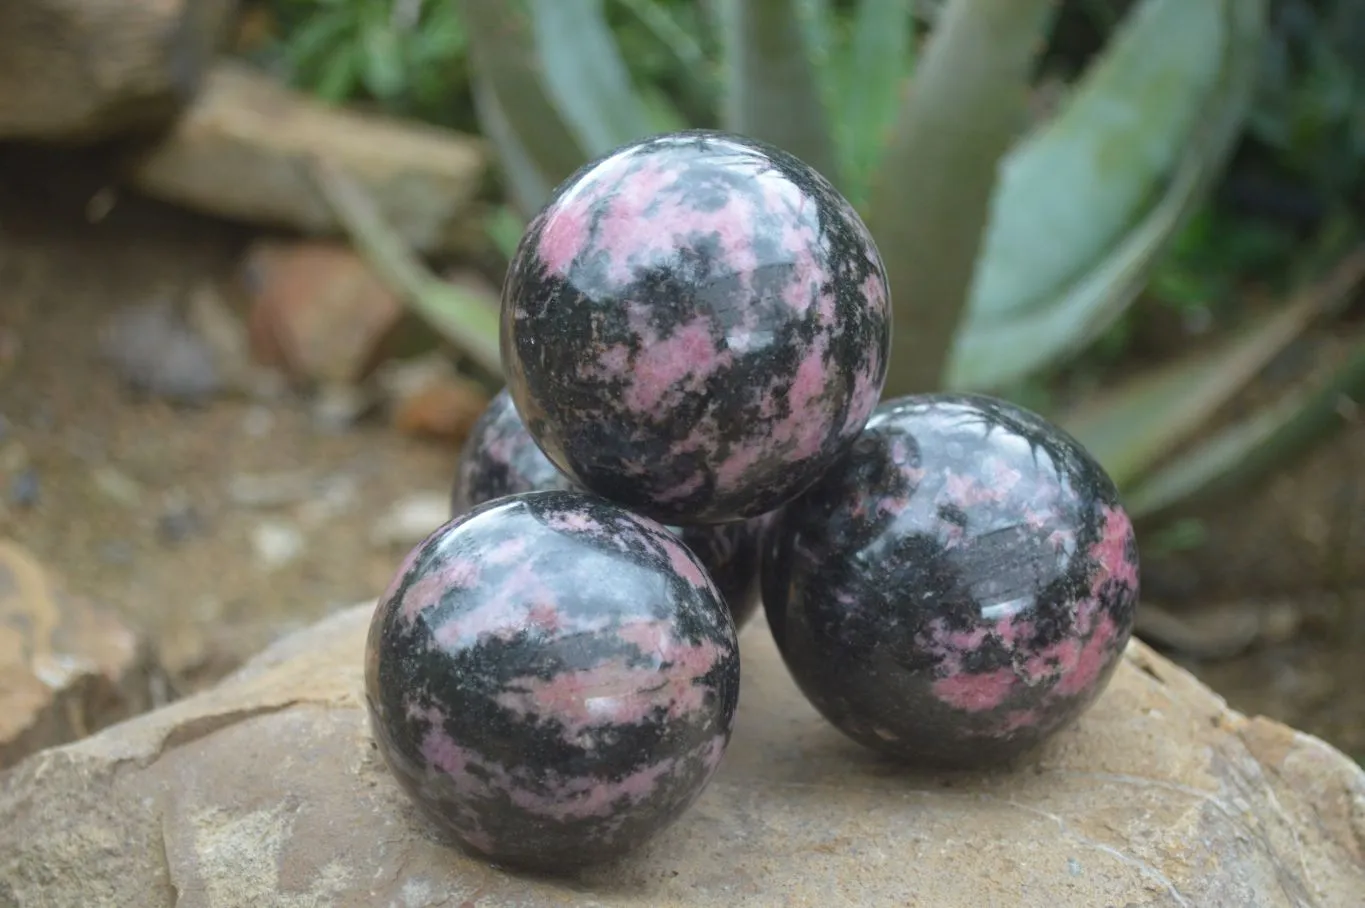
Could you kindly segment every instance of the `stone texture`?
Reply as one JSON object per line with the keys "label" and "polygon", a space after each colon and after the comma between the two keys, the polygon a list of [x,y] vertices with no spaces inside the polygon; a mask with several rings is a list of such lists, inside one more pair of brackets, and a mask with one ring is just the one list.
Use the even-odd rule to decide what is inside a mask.
{"label": "stone texture", "polygon": [[149,707],[147,650],[138,637],[115,617],[87,601],[67,594],[50,574],[24,547],[0,538],[0,769],[8,768],[39,749],[64,744]]}
{"label": "stone texture", "polygon": [[480,139],[448,130],[328,107],[286,88],[267,75],[242,64],[225,60],[215,63],[198,98],[162,142],[137,162],[129,175],[133,184],[148,195],[202,212],[246,222],[278,226],[315,234],[337,234],[338,224],[304,166],[310,156],[323,156],[367,190],[392,229],[421,253],[445,251],[469,244],[464,224],[486,175],[487,155]]}
{"label": "stone texture", "polygon": [[246,251],[241,270],[242,282],[250,297],[248,329],[256,359],[304,381],[352,385],[373,371],[382,359],[383,346],[405,315],[404,303],[379,279],[361,256],[345,243],[326,241],[287,242],[259,239]]}
{"label": "stone texture", "polygon": [[110,137],[126,130],[145,128],[168,122],[197,93],[209,61],[236,4],[231,0],[25,0],[0,3],[0,138],[84,142]]}
{"label": "stone texture", "polygon": [[908,775],[852,744],[818,718],[786,678],[761,619],[745,629],[743,691],[734,741],[714,782],[684,819],[630,860],[568,881],[511,876],[452,849],[408,804],[372,746],[361,699],[363,640],[372,608],[360,605],[278,643],[216,688],[67,746],[35,755],[0,778],[0,904],[238,906],[732,905],[1065,906],[1342,906],[1358,904],[1365,889],[1365,772],[1325,743],[1266,720],[1244,718],[1188,675],[1134,641],[1096,707],[1046,747],[1035,766],[1010,774]]}

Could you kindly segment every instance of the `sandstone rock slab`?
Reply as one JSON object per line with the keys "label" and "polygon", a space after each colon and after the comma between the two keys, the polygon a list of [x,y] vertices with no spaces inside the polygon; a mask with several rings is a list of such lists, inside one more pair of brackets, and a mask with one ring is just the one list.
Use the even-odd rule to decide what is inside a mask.
{"label": "sandstone rock slab", "polygon": [[149,707],[149,652],[138,636],[107,611],[62,589],[57,579],[24,548],[11,540],[0,539],[0,769],[8,768],[36,750],[69,742]]}
{"label": "sandstone rock slab", "polygon": [[233,0],[15,0],[0,4],[0,138],[70,142],[88,142],[168,122],[195,94],[236,4]]}
{"label": "sandstone rock slab", "polygon": [[132,184],[151,197],[220,217],[321,235],[339,234],[340,226],[307,170],[312,159],[325,158],[366,190],[392,230],[421,253],[449,251],[469,245],[468,221],[488,171],[488,155],[481,139],[450,130],[330,107],[291,90],[264,73],[232,60],[219,60],[209,72],[201,92],[160,143],[135,162],[128,175]]}
{"label": "sandstone rock slab", "polygon": [[362,650],[371,607],[363,604],[281,641],[215,688],[67,746],[35,755],[0,778],[0,904],[195,906],[589,906],[1085,906],[1352,906],[1365,894],[1365,772],[1327,744],[1272,722],[1239,716],[1193,678],[1134,641],[1106,694],[1078,724],[1058,737],[1035,764],[1009,773],[910,775],[851,744],[820,720],[791,684],[760,620],[741,635],[745,671],[736,734],[722,770],[697,804],[678,824],[627,861],[564,880],[509,875],[455,849],[410,808],[373,747],[362,702]]}

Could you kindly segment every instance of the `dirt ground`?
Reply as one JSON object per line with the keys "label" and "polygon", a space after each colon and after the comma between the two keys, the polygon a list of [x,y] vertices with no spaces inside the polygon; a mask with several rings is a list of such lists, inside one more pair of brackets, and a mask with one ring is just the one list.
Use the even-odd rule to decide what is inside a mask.
{"label": "dirt ground", "polygon": [[[99,354],[99,326],[119,307],[186,292],[197,282],[232,268],[249,236],[245,231],[142,200],[119,198],[105,217],[92,221],[90,203],[104,183],[97,171],[22,173],[0,153],[0,158],[0,392],[0,530],[26,544],[75,590],[106,604],[152,640],[178,694],[213,681],[278,635],[382,590],[403,553],[371,540],[372,529],[393,504],[418,493],[446,494],[456,452],[446,445],[406,438],[381,425],[362,425],[342,431],[320,427],[302,401],[217,400],[204,408],[186,409],[128,395]],[[1291,597],[1296,579],[1316,590],[1323,545],[1345,560],[1354,585],[1365,558],[1365,429],[1357,426],[1350,437],[1265,494],[1290,503],[1291,516],[1264,511],[1224,516],[1221,543],[1201,557],[1158,559],[1143,583],[1163,599],[1228,601],[1238,595]],[[1365,596],[1350,594],[1300,609],[1293,630],[1235,660],[1188,664],[1243,711],[1267,714],[1323,736],[1359,759],[1365,756],[1365,658]],[[286,478],[297,483],[301,473],[317,491],[301,500],[266,508],[243,500],[243,482]],[[1349,533],[1321,542],[1321,510],[1345,508]]]}
{"label": "dirt ground", "polygon": [[[133,626],[154,635],[168,670],[182,691],[214,679],[280,634],[383,590],[402,553],[370,541],[371,529],[393,503],[422,490],[446,494],[456,452],[373,425],[340,431],[318,427],[304,403],[287,399],[272,405],[228,398],[194,410],[127,394],[100,355],[99,328],[116,308],[186,291],[199,279],[230,270],[248,237],[238,230],[152,204],[119,201],[103,222],[88,223],[85,204],[99,184],[93,179],[32,184],[9,179],[0,194],[0,475],[6,479],[0,529],[17,537],[75,589],[113,607]],[[254,480],[296,482],[303,473],[317,484],[317,495],[270,508],[241,503],[240,484]]]}

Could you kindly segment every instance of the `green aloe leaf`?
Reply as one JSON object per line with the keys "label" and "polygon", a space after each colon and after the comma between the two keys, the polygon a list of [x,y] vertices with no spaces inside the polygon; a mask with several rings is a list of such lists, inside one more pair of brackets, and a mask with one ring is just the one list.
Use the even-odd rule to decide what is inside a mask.
{"label": "green aloe leaf", "polygon": [[588,156],[595,157],[652,132],[650,116],[636,91],[604,16],[602,0],[530,0],[535,42],[544,73],[546,90]]}
{"label": "green aloe leaf", "polygon": [[314,160],[307,171],[357,249],[384,282],[389,286],[423,319],[492,375],[502,376],[502,368],[499,343],[499,311],[484,300],[439,279],[425,267],[387,223],[363,187],[334,165],[324,160]]}
{"label": "green aloe leaf", "polygon": [[539,51],[527,0],[461,0],[460,13],[468,34],[472,79],[480,120],[499,152],[514,196],[524,215],[530,216],[547,200],[549,190],[565,179],[588,159],[588,154],[546,90],[546,70]]}
{"label": "green aloe leaf", "polygon": [[851,202],[860,208],[865,205],[868,182],[886,144],[887,134],[894,121],[911,63],[911,5],[903,0],[860,0],[853,23],[851,41],[835,63],[833,76],[837,101],[830,108],[835,123],[834,130],[842,177],[841,189]]}
{"label": "green aloe leaf", "polygon": [[1099,395],[1058,421],[1091,451],[1120,487],[1126,487],[1147,474],[1156,462],[1195,435],[1259,373],[1324,314],[1342,304],[1365,279],[1365,249],[1345,259],[1326,280],[1306,289],[1289,305],[1265,315],[1212,350],[1198,351],[1148,372],[1104,394]]}
{"label": "green aloe leaf", "polygon": [[937,390],[963,313],[995,187],[999,162],[1018,132],[1025,114],[1025,89],[1057,8],[1053,0],[949,0],[917,65],[915,77],[898,116],[890,142],[872,176],[866,218],[887,266],[895,311],[886,396]]}
{"label": "green aloe leaf", "polygon": [[988,390],[1019,380],[1081,349],[1112,323],[1140,292],[1156,259],[1217,177],[1242,128],[1258,67],[1268,0],[1145,0],[1124,21],[1101,60],[1092,66],[1059,116],[1015,148],[1002,165],[989,228],[973,280],[967,318],[956,338],[946,379],[949,387]]}
{"label": "green aloe leaf", "polygon": [[489,78],[475,75],[472,85],[475,107],[483,133],[497,151],[498,163],[510,199],[523,218],[528,219],[546,203],[557,183],[523,145],[501,104]]}
{"label": "green aloe leaf", "polygon": [[1354,421],[1351,416],[1360,409],[1356,402],[1365,397],[1365,336],[1358,337],[1347,360],[1327,380],[1285,396],[1251,416],[1214,434],[1125,493],[1125,503],[1133,517],[1149,526],[1201,502],[1249,486],[1280,468]]}
{"label": "green aloe leaf", "polygon": [[721,0],[728,87],[723,109],[723,124],[729,130],[774,144],[800,158],[834,182],[839,182],[821,86],[807,46],[806,29],[800,17],[811,14],[812,6],[791,0]]}
{"label": "green aloe leaf", "polygon": [[708,57],[702,42],[693,32],[698,27],[704,27],[705,23],[697,21],[701,14],[692,9],[691,30],[675,17],[673,8],[662,4],[656,0],[616,0],[617,4],[631,14],[634,18],[654,39],[658,46],[672,58],[674,71],[681,81],[680,91],[687,100],[708,111],[712,111],[720,93],[715,65]]}

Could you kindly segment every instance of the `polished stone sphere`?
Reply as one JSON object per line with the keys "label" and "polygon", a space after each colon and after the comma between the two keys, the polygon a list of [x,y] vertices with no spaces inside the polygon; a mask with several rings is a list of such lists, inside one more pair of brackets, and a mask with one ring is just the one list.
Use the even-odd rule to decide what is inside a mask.
{"label": "polished stone sphere", "polygon": [[679,818],[712,778],[729,742],[736,706],[740,671],[735,629],[718,592],[695,556],[666,528],[582,492],[529,492],[488,502],[445,525],[412,551],[376,607],[366,647],[366,698],[374,737],[389,768],[422,811],[476,853],[510,866],[555,872],[609,860],[630,852]]}
{"label": "polished stone sphere", "polygon": [[502,299],[502,352],[512,398],[533,437],[552,462],[584,488],[668,525],[728,522],[765,515],[813,483],[852,444],[881,395],[887,368],[892,313],[886,275],[875,244],[857,213],[823,176],[785,151],[746,138],[708,131],[687,131],[637,141],[588,164],[567,180],[528,227],[509,268]]}
{"label": "polished stone sphere", "polygon": [[1140,584],[1134,531],[1110,478],[1080,444],[1054,425],[1015,405],[983,396],[942,394],[907,397],[881,404],[846,459],[782,511],[766,541],[762,581],[764,605],[783,659],[806,697],[831,723],[862,744],[907,761],[937,766],[964,767],[1011,762],[1078,717],[1106,686],[1131,633]]}

